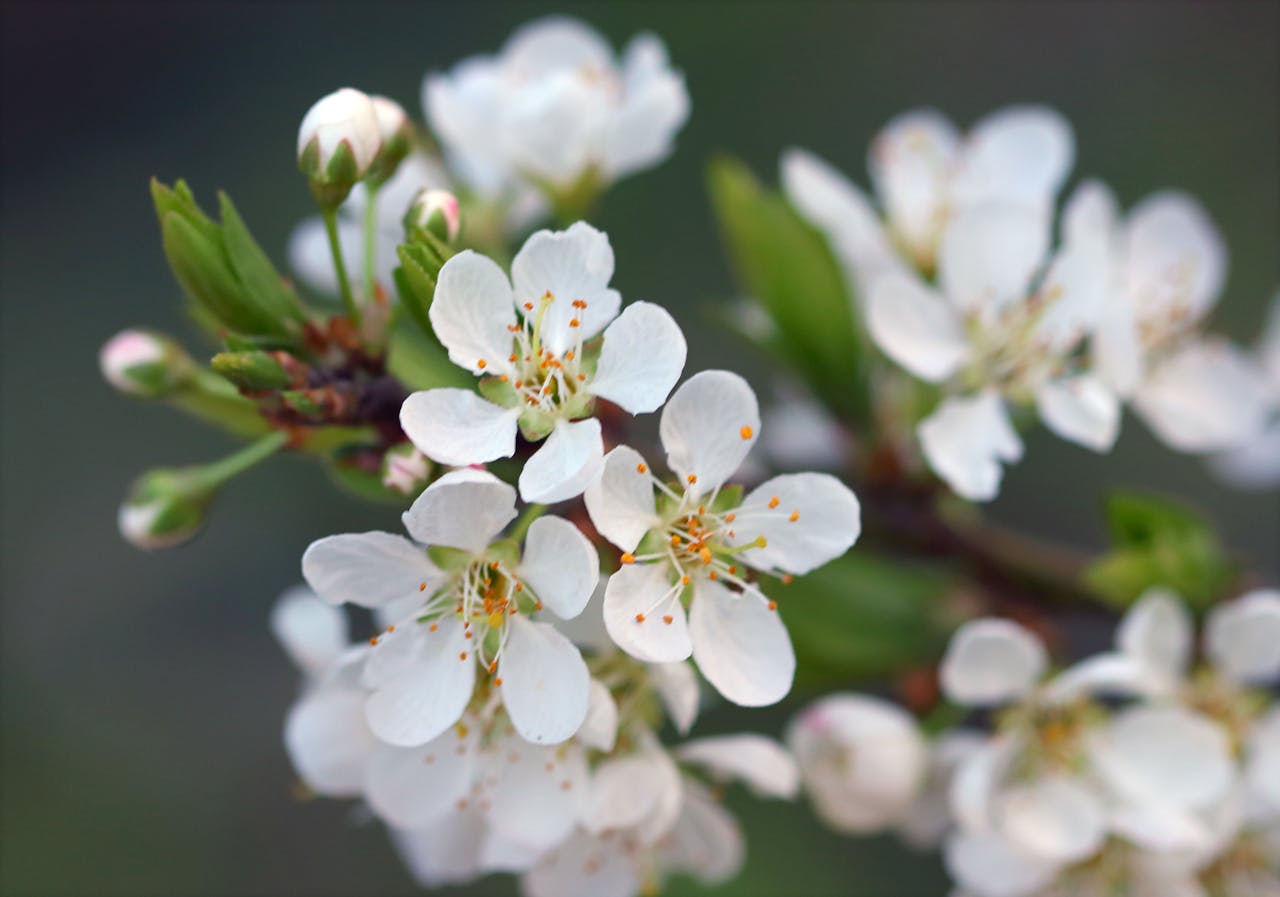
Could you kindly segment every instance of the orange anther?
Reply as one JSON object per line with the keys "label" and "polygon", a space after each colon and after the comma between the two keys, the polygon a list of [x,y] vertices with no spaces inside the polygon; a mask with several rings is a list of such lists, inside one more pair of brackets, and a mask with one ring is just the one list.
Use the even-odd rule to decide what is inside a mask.
{"label": "orange anther", "polygon": [[793,582],[794,578],[791,574],[784,574],[781,578],[782,584],[787,585]]}
{"label": "orange anther", "polygon": [[501,687],[503,683],[503,679],[500,677],[496,677],[494,680],[494,685],[500,687]]}
{"label": "orange anther", "polygon": [[534,307],[533,303],[529,302],[524,303],[524,308],[529,311],[532,311]]}
{"label": "orange anther", "polygon": [[663,615],[663,622],[669,625],[673,623],[673,616],[669,615]]}
{"label": "orange anther", "polygon": [[691,580],[689,576],[686,575],[681,577],[681,585],[685,586],[689,585]]}
{"label": "orange anther", "polygon": [[697,478],[696,474],[689,474],[686,479],[689,484],[694,484],[697,482]]}
{"label": "orange anther", "polygon": [[495,660],[489,664],[488,668],[488,672],[491,674],[495,672],[497,668],[497,661]]}
{"label": "orange anther", "polygon": [[487,367],[487,362],[483,359],[479,359],[477,362],[477,367],[483,369]]}
{"label": "orange anther", "polygon": [[777,607],[777,602],[772,600],[768,602],[768,609],[771,611],[776,611]]}
{"label": "orange anther", "polygon": [[768,507],[771,509],[775,508],[779,505],[780,501],[779,497],[775,495],[769,500]]}
{"label": "orange anther", "polygon": [[426,586],[426,582],[421,582],[419,588],[420,592],[425,590]]}
{"label": "orange anther", "polygon": [[718,579],[718,575],[716,571],[713,570],[709,572],[709,579],[714,580]]}
{"label": "orange anther", "polygon": [[798,510],[793,510],[788,519],[790,523],[798,521],[800,514]]}
{"label": "orange anther", "polygon": [[740,430],[740,436],[743,440],[747,440],[752,437],[754,432],[752,427],[748,426],[742,426]]}
{"label": "orange anther", "polygon": [[466,661],[468,655],[466,651],[462,651],[464,652],[460,652],[460,660]]}
{"label": "orange anther", "polygon": [[580,321],[576,318],[572,318],[568,325],[572,328],[576,328],[580,326]]}
{"label": "orange anther", "polygon": [[437,630],[439,625],[435,623],[431,623],[429,627],[429,631],[433,632]]}
{"label": "orange anther", "polygon": [[733,522],[736,518],[736,513],[728,513],[724,518],[726,522]]}
{"label": "orange anther", "polygon": [[369,643],[371,646],[375,646],[378,644],[378,640],[376,636],[369,639]]}
{"label": "orange anther", "polygon": [[712,560],[712,553],[710,549],[704,546],[699,551],[699,556],[704,564],[709,564]]}
{"label": "orange anther", "polygon": [[636,467],[636,471],[641,474],[646,473],[648,469],[646,464],[642,463],[638,463]]}
{"label": "orange anther", "polygon": [[673,535],[671,538],[671,543],[672,547],[679,547],[681,541],[679,535]]}
{"label": "orange anther", "polygon": [[625,565],[633,564],[636,560],[634,554],[629,552],[626,552],[621,555],[620,562]]}
{"label": "orange anther", "polygon": [[646,619],[644,613],[637,613],[635,616],[635,621],[638,623],[643,623]]}
{"label": "orange anther", "polygon": [[513,353],[508,358],[509,362],[516,362],[517,360],[517,355]]}
{"label": "orange anther", "polygon": [[395,630],[395,625],[393,624],[394,625],[389,625],[386,630],[387,633],[393,633]]}

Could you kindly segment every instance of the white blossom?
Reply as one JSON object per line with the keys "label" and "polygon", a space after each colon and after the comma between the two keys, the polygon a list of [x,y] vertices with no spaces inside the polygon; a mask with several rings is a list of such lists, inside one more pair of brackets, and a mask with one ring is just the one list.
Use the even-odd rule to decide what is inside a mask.
{"label": "white blossom", "polygon": [[724,488],[759,436],[760,418],[755,394],[739,376],[723,371],[704,371],[681,384],[663,410],[659,428],[668,466],[677,478],[673,487],[656,478],[639,452],[623,445],[608,453],[599,479],[586,491],[585,500],[595,528],[622,551],[622,568],[610,578],[604,600],[604,620],[610,636],[626,652],[646,662],[675,662],[692,656],[703,676],[729,700],[749,707],[777,702],[789,691],[795,668],[794,652],[775,605],[746,577],[748,568],[774,575],[801,575],[845,553],[860,533],[860,511],[856,496],[832,476],[814,473],[788,474],[769,479],[742,498],[740,490]]}
{"label": "white blossom", "polygon": [[788,727],[786,740],[798,763],[809,798],[824,821],[835,829],[857,835],[881,831],[902,823],[915,804],[924,782],[928,755],[925,743],[914,719],[898,706],[870,696],[842,693],[830,695],[804,709]]}
{"label": "white blossom", "polygon": [[[480,689],[498,695],[517,732],[528,741],[553,744],[573,736],[587,715],[589,699],[588,672],[577,648],[539,615],[544,609],[563,619],[580,614],[597,582],[598,563],[594,549],[576,527],[559,517],[540,517],[529,526],[523,549],[496,540],[515,515],[515,490],[488,473],[466,469],[449,472],[426,489],[403,516],[405,527],[418,542],[381,532],[331,536],[311,544],[302,558],[307,581],[325,601],[377,608],[418,593],[422,601],[375,640],[362,676],[372,692],[365,707],[369,725],[382,741],[406,747],[430,743],[456,723],[472,701],[478,667],[490,677]],[[443,569],[428,556],[427,546],[445,550]]]}
{"label": "white blossom", "polygon": [[468,57],[446,73],[430,73],[423,83],[423,101],[429,124],[445,148],[451,167],[468,187],[485,197],[497,197],[531,183],[568,191],[584,178],[598,178],[606,183],[658,164],[671,152],[675,135],[688,117],[689,101],[682,76],[671,68],[663,43],[651,33],[634,37],[619,59],[599,34],[581,22],[563,17],[549,17],[524,25],[513,34],[497,55]]}
{"label": "white blossom", "polygon": [[428,456],[444,464],[463,465],[487,462],[514,454],[517,430],[530,440],[546,440],[523,466],[518,483],[524,501],[550,503],[578,496],[598,474],[604,451],[600,423],[591,416],[596,398],[609,400],[632,414],[652,412],[662,405],[685,365],[686,343],[678,325],[662,307],[635,301],[619,314],[621,296],[608,286],[615,266],[607,236],[581,221],[563,232],[540,231],[529,238],[513,260],[511,281],[495,262],[470,250],[453,257],[442,267],[430,313],[431,323],[453,362],[484,379],[485,399],[466,389],[444,388],[416,392],[405,401],[400,418],[405,434]]}
{"label": "white blossom", "polygon": [[[1236,448],[1212,457],[1210,461],[1212,469],[1218,477],[1229,484],[1241,489],[1266,489],[1280,485],[1280,412],[1274,413],[1262,432]],[[1266,371],[1269,388],[1276,408],[1280,411],[1280,291],[1272,299],[1264,332],[1254,352],[1256,362]]]}

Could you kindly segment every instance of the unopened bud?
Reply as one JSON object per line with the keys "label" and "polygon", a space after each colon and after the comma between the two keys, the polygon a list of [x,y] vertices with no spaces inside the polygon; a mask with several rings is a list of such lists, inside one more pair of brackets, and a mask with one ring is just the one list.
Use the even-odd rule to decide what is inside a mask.
{"label": "unopened bud", "polygon": [[174,547],[187,541],[196,535],[204,521],[207,508],[216,491],[200,477],[182,469],[150,471],[137,480],[118,514],[118,526],[122,536],[133,545],[144,550],[156,550]]}
{"label": "unopened bud", "polygon": [[401,105],[388,98],[381,96],[373,96],[369,98],[373,105],[381,141],[381,148],[369,171],[369,179],[376,184],[384,183],[392,177],[400,164],[413,148],[414,138],[414,129],[409,117]]}
{"label": "unopened bud", "polygon": [[387,488],[408,495],[416,495],[426,484],[431,472],[432,464],[428,458],[409,443],[387,451],[384,457],[383,470],[383,485]]}
{"label": "unopened bud", "polygon": [[155,333],[139,330],[125,330],[115,336],[102,347],[99,357],[100,367],[104,378],[121,393],[146,398],[161,398],[170,394],[189,380],[195,367],[192,359],[176,342]]}
{"label": "unopened bud", "polygon": [[352,88],[343,88],[315,102],[304,118],[299,129],[297,149],[300,167],[310,180],[313,192],[323,208],[335,209],[348,195],[352,186],[366,175],[382,147],[382,138],[375,105],[368,95]]}
{"label": "unopened bud", "polygon": [[453,243],[458,237],[461,223],[459,203],[457,197],[449,191],[437,189],[423,189],[415,198],[408,212],[406,224],[409,228],[416,227],[430,233],[446,243]]}
{"label": "unopened bud", "polygon": [[[295,384],[295,379],[279,356],[283,356],[292,361],[286,354],[256,350],[248,351],[219,353],[212,358],[211,366],[214,371],[242,389],[255,390],[282,389]],[[296,366],[301,367],[301,363],[293,362]]]}

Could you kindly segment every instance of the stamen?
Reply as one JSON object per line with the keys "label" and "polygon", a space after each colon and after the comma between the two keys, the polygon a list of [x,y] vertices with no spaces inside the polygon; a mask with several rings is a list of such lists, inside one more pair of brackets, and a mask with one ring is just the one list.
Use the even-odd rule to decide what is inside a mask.
{"label": "stamen", "polygon": [[637,613],[635,616],[635,621],[638,623],[644,623],[646,618],[644,613]]}
{"label": "stamen", "polygon": [[643,463],[639,463],[636,467],[637,473],[641,474],[645,474],[648,470],[647,465]]}
{"label": "stamen", "polygon": [[636,559],[634,553],[627,552],[622,554],[620,560],[622,564],[627,565],[633,564]]}
{"label": "stamen", "polygon": [[800,514],[799,510],[793,510],[788,518],[789,522],[795,522],[799,520]]}
{"label": "stamen", "polygon": [[743,426],[740,430],[740,437],[744,440],[749,440],[753,435],[753,429],[749,426]]}
{"label": "stamen", "polygon": [[689,485],[696,484],[697,480],[696,474],[689,474],[686,479]]}
{"label": "stamen", "polygon": [[482,358],[477,361],[477,368],[483,369],[487,367],[487,363],[485,359]]}
{"label": "stamen", "polygon": [[775,495],[770,500],[768,503],[768,508],[773,509],[779,505],[780,501],[779,497]]}

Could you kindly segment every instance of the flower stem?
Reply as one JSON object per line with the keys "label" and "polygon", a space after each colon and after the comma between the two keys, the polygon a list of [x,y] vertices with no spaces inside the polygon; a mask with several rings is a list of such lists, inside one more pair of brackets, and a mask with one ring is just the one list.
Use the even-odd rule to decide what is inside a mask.
{"label": "flower stem", "polygon": [[215,487],[272,456],[287,443],[289,436],[285,431],[276,431],[262,437],[229,456],[202,468],[199,474],[200,479],[206,486]]}
{"label": "flower stem", "polygon": [[523,539],[532,523],[546,511],[546,506],[539,504],[529,504],[524,510],[511,531],[510,538],[518,541]]}
{"label": "flower stem", "polygon": [[349,279],[338,235],[336,209],[326,209],[322,213],[341,293],[349,316],[354,324],[359,324],[361,319],[360,309],[356,302]]}
{"label": "flower stem", "polygon": [[379,186],[370,181],[367,185],[367,199],[365,211],[363,239],[364,243],[363,263],[364,293],[367,301],[374,295],[376,256],[376,227],[377,219],[376,210]]}

